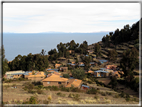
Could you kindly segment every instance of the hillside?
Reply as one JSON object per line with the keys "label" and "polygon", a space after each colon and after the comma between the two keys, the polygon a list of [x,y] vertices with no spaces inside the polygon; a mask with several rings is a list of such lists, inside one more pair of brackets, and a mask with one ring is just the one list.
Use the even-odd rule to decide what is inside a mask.
{"label": "hillside", "polygon": [[[128,25],[124,26],[124,28],[120,30],[118,29],[115,30],[117,31],[111,32],[102,38],[102,39],[103,40],[98,42],[101,47],[101,56],[99,56],[103,59],[108,59],[108,52],[111,50],[116,50],[117,54],[118,54],[117,57],[117,62],[119,62],[122,57],[122,55],[124,51],[124,50],[131,49],[134,47],[138,49],[139,51],[139,23],[141,23],[141,20],[132,25],[132,27],[131,27]],[[94,47],[96,43],[89,45],[88,48],[89,49],[94,51]]]}

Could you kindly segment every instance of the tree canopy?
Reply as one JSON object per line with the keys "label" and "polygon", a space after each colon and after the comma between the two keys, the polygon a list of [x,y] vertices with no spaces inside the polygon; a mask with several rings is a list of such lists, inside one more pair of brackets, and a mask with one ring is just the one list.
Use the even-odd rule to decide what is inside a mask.
{"label": "tree canopy", "polygon": [[117,53],[116,50],[110,50],[108,53],[109,62],[110,61],[116,61],[117,57]]}
{"label": "tree canopy", "polygon": [[5,52],[4,47],[3,45],[1,50],[0,48],[0,50],[2,54],[2,77],[5,75],[6,71],[9,71],[8,61],[5,57]]}
{"label": "tree canopy", "polygon": [[73,77],[79,79],[83,80],[85,76],[85,71],[82,69],[77,68],[71,71]]}
{"label": "tree canopy", "polygon": [[137,49],[135,47],[131,49],[132,50],[128,49],[123,53],[123,54],[122,58],[120,62],[120,66],[122,69],[124,73],[123,77],[124,76],[125,77],[129,75],[132,75],[133,73],[133,69],[134,71],[135,67],[138,63],[138,58],[139,54]]}
{"label": "tree canopy", "polygon": [[45,51],[43,50],[40,52],[42,53],[36,54],[33,55],[32,53],[29,53],[26,57],[25,55],[23,56],[19,55],[16,57],[15,58],[13,61],[8,64],[11,71],[12,70],[22,70],[26,71],[37,70],[42,71],[48,67],[48,58],[46,54],[45,56]]}

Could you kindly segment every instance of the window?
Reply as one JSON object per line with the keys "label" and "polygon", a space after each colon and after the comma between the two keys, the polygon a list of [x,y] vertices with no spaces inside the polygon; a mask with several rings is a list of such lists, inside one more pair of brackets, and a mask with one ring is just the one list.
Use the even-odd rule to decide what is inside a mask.
{"label": "window", "polygon": [[47,84],[50,84],[50,82],[47,82]]}
{"label": "window", "polygon": [[61,82],[58,82],[58,84],[61,84]]}

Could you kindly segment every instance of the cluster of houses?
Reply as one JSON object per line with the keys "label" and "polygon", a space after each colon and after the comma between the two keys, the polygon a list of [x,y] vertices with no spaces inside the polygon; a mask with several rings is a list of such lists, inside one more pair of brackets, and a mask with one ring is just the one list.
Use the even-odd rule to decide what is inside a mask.
{"label": "cluster of houses", "polygon": [[95,71],[90,70],[87,72],[85,73],[89,73],[93,75],[95,76],[93,77],[107,77],[114,76],[119,78],[122,76],[119,74],[124,72],[120,71],[119,71],[118,67],[115,65],[106,65],[106,67],[104,68],[100,68],[99,70]]}
{"label": "cluster of houses", "polygon": [[80,88],[82,84],[82,80],[76,79],[70,79],[64,78],[60,75],[62,74],[58,72],[58,69],[47,69],[47,72],[50,74],[46,75],[44,72],[34,71],[26,71],[26,72],[21,70],[17,71],[12,71],[6,72],[5,76],[4,77],[8,79],[12,79],[19,78],[21,77],[26,78],[33,81],[40,81],[42,82],[44,86],[59,86],[61,85],[65,87],[73,87],[71,86],[78,88]]}
{"label": "cluster of houses", "polygon": [[[46,69],[47,73],[47,75],[45,72],[39,71],[21,71],[23,70],[16,71],[12,71],[6,72],[5,76],[4,77],[8,79],[13,79],[23,77],[21,78],[26,78],[33,81],[40,81],[42,82],[44,86],[59,86],[61,85],[65,87],[69,87],[73,86],[77,88],[86,89],[90,88],[88,87],[90,86],[84,85],[82,84],[82,80],[71,78],[67,79],[69,78],[63,78],[59,72],[57,71],[63,71],[63,72],[68,70],[68,67],[61,67],[61,64],[55,64],[55,69],[51,69],[51,68]],[[95,77],[106,77],[115,76],[119,78],[120,76],[119,72],[120,72],[117,67],[118,66],[112,65],[106,65],[106,67],[104,68],[100,68],[99,70],[95,71],[90,70],[84,73],[89,73]],[[83,66],[84,64],[80,62],[80,66],[81,65]],[[73,74],[70,74],[70,78],[72,75]],[[94,64],[93,62],[90,64]]]}

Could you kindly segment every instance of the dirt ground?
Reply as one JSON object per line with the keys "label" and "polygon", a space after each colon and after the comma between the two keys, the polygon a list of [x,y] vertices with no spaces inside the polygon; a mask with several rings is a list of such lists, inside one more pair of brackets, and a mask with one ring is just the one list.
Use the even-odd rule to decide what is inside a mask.
{"label": "dirt ground", "polygon": [[[51,102],[49,103],[54,104],[137,104],[139,103],[135,101],[131,101],[127,102],[124,98],[116,98],[114,97],[116,92],[112,92],[112,90],[108,90],[107,87],[105,91],[105,87],[100,87],[100,90],[105,92],[108,91],[108,92],[111,91],[112,93],[112,95],[109,95],[103,96],[100,94],[95,95],[93,94],[89,94],[76,92],[72,92],[56,91],[52,91],[43,89],[44,94],[37,94],[39,100],[43,101],[44,100],[48,100],[48,96],[51,95],[52,97]],[[29,98],[35,94],[30,94],[26,91],[25,91],[21,88],[23,87],[22,84],[27,81],[21,81],[17,83],[15,82],[9,83],[9,87],[7,87],[7,84],[3,84],[3,102],[9,101],[11,102],[15,100],[19,100],[24,101],[28,98]],[[81,95],[79,96],[80,100],[78,101],[77,101],[72,98],[70,98],[68,97],[70,93],[77,94]],[[60,96],[56,94],[59,92],[60,92],[65,95],[64,96]],[[13,83],[14,84],[16,84],[17,88],[12,88]],[[97,96],[97,99],[94,99],[95,96]],[[42,102],[39,103],[43,104]]]}

